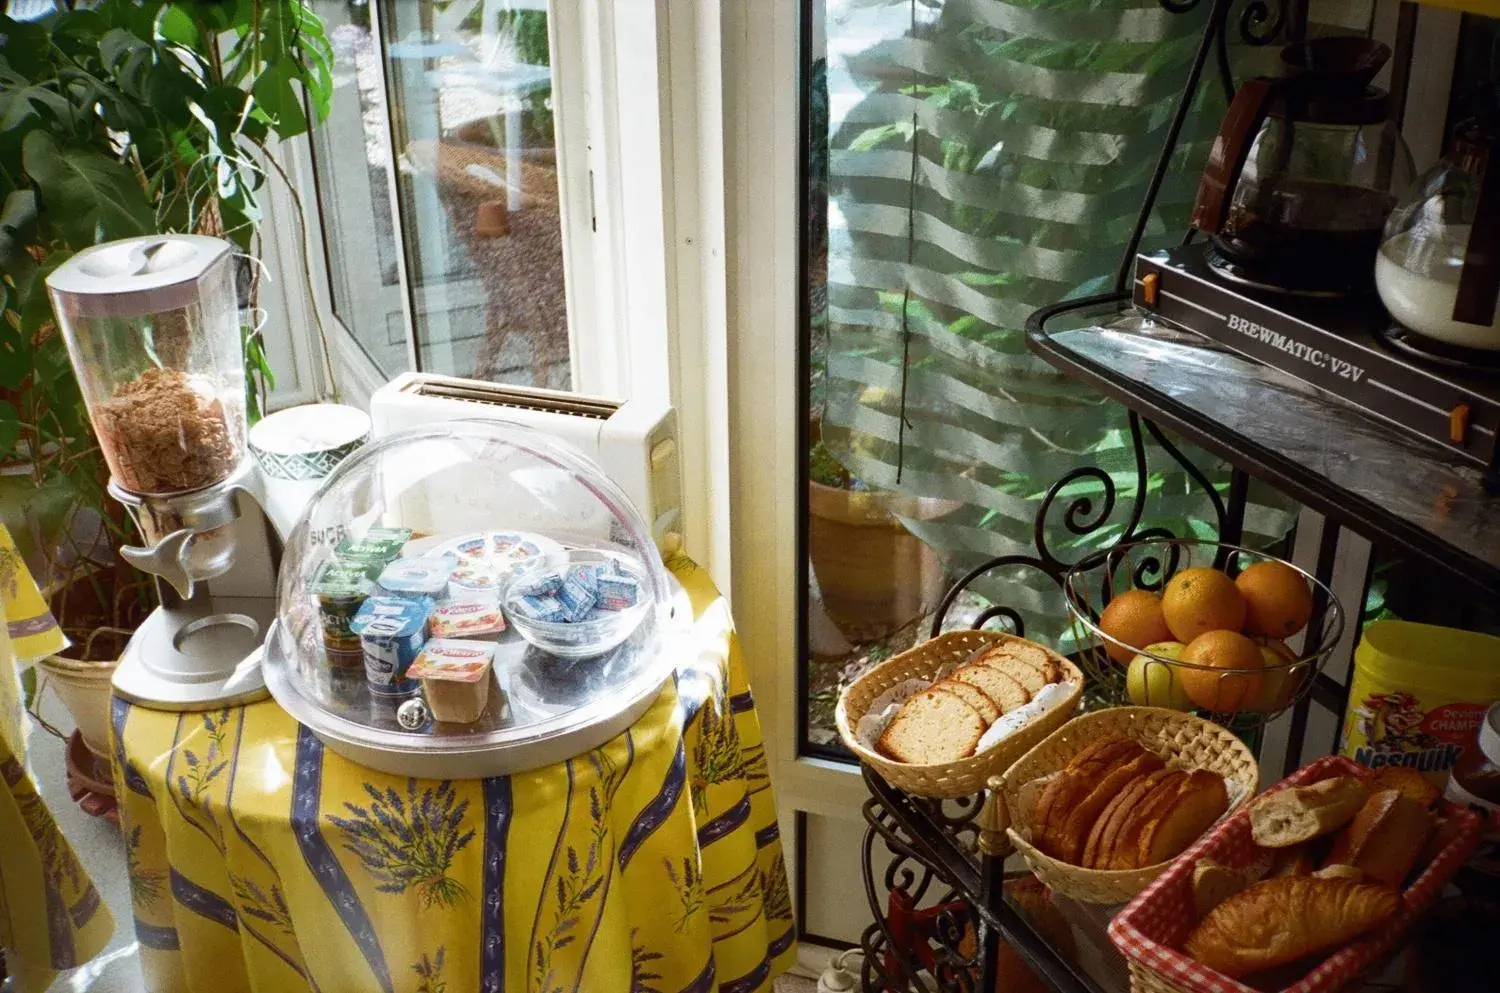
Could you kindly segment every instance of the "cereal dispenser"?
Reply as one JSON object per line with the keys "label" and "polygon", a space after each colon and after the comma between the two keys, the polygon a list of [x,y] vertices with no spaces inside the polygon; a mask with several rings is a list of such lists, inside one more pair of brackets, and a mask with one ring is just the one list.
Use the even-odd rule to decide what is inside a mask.
{"label": "cereal dispenser", "polygon": [[[232,244],[220,239],[193,235],[154,235],[111,242],[80,251],[46,278],[54,310],[111,478],[108,492],[129,510],[146,544],[120,549],[127,562],[155,576],[162,605],[137,629],[115,674],[115,691],[146,706],[193,710],[264,695],[258,649],[271,608],[269,588],[255,596],[215,597],[209,583],[246,592],[228,577],[237,565],[237,535],[242,517],[261,517],[260,473],[246,449],[245,380]],[[264,527],[274,561],[281,548],[273,527]]]}

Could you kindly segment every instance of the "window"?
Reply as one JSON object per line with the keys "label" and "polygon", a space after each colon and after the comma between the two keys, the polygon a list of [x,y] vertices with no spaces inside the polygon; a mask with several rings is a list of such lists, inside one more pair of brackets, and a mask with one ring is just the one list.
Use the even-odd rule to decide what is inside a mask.
{"label": "window", "polygon": [[330,117],[312,137],[312,173],[324,243],[332,314],[383,379],[410,368],[508,383],[566,389],[573,385],[547,6],[543,0],[314,0],[335,49],[335,89]]}

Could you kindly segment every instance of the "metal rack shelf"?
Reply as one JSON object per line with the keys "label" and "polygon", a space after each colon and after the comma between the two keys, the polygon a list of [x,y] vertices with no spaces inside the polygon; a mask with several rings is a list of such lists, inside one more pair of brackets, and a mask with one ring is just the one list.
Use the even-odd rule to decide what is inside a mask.
{"label": "metal rack shelf", "polygon": [[1381,423],[1334,396],[1269,367],[1218,348],[1203,338],[1161,326],[1131,310],[1128,298],[1113,294],[1040,310],[1027,324],[1030,348],[1055,367],[1293,497],[1357,534],[1428,560],[1492,592],[1500,594],[1500,499],[1486,492],[1482,473],[1436,447]]}

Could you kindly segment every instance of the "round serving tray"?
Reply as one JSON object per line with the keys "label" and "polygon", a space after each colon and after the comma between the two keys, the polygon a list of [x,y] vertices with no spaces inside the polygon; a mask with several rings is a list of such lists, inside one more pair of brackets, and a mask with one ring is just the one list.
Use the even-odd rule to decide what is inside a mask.
{"label": "round serving tray", "polygon": [[647,712],[680,660],[697,657],[689,648],[692,608],[680,585],[671,580],[671,597],[660,609],[655,624],[648,622],[616,650],[591,659],[563,660],[532,648],[511,629],[499,635],[488,707],[474,725],[427,724],[417,731],[403,730],[396,720],[397,701],[370,695],[363,670],[330,668],[315,647],[316,632],[305,632],[299,649],[278,620],[268,634],[263,665],[266,685],[279,705],[335,752],[359,764],[391,774],[438,779],[478,778],[517,773],[566,760],[607,743]]}

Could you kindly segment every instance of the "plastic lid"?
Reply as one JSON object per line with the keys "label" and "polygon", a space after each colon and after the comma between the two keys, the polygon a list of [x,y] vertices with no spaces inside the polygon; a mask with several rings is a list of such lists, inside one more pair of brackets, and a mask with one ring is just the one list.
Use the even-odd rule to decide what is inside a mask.
{"label": "plastic lid", "polygon": [[179,309],[199,301],[199,282],[214,266],[233,252],[232,244],[222,239],[199,235],[165,234],[124,239],[93,246],[77,253],[56,269],[46,281],[58,309],[68,314],[87,317],[132,317]]}
{"label": "plastic lid", "polygon": [[[334,748],[365,764],[411,775],[491,775],[570,757],[596,744],[587,732],[639,714],[670,676],[675,663],[663,646],[680,628],[671,620],[676,595],[644,519],[615,484],[581,453],[533,429],[489,419],[414,428],[376,441],[350,455],[323,483],[287,544],[278,581],[278,622],[267,646],[266,681],[281,705]],[[508,617],[502,631],[463,632],[456,637],[494,643],[490,704],[473,725],[427,724],[404,730],[395,713],[402,700],[369,690],[366,661],[376,684],[394,682],[414,693],[418,684],[405,675],[419,648],[439,635],[431,620],[444,607],[480,599],[492,610],[519,571],[555,557],[602,555],[626,560],[638,573],[642,610],[632,611],[633,627],[622,643],[577,658],[558,656],[536,647]],[[374,601],[348,595],[373,574],[382,585],[368,594],[377,601],[402,598],[427,619],[418,644],[396,647],[361,636],[357,619]],[[515,762],[498,753],[539,744]],[[588,609],[588,621],[609,607],[601,599]],[[422,582],[386,583],[397,574]],[[578,632],[592,630],[580,613]]]}

